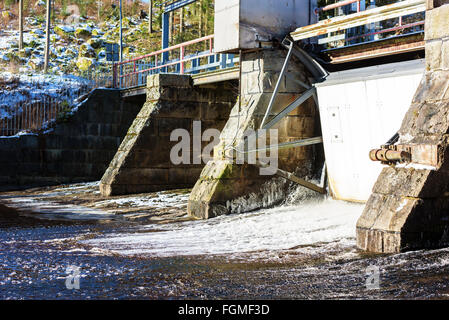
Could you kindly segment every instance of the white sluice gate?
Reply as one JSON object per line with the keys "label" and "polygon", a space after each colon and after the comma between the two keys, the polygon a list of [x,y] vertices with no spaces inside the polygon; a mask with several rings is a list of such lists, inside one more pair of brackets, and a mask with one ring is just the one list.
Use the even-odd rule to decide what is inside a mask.
{"label": "white sluice gate", "polygon": [[424,60],[409,61],[356,69],[333,73],[322,83],[316,84],[318,95],[323,140],[330,188],[334,197],[341,200],[363,202],[367,200],[370,195],[374,184],[383,166],[370,160],[368,156],[370,150],[386,143],[400,128],[404,116],[410,106],[413,97],[424,72]]}

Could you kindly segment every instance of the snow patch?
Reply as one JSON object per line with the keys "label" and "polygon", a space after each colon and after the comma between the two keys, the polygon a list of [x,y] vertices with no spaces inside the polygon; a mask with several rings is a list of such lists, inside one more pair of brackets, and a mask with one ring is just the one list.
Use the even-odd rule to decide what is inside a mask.
{"label": "snow patch", "polygon": [[396,164],[396,168],[402,168],[420,170],[436,170],[437,168],[433,166],[429,165],[420,164],[414,163],[402,163],[397,165]]}

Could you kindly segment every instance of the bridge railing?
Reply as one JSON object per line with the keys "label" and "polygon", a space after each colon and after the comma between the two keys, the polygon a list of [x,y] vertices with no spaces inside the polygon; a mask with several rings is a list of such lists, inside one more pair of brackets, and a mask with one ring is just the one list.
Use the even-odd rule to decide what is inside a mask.
{"label": "bridge railing", "polygon": [[323,51],[376,41],[407,35],[420,34],[424,33],[425,5],[425,0],[411,0],[399,1],[388,5],[376,6],[374,1],[370,3],[369,7],[365,8],[366,4],[366,0],[344,0],[320,8],[316,8],[315,12],[318,22],[315,24],[302,27],[297,29],[291,35],[295,41],[312,38],[317,38],[316,42],[320,45]]}
{"label": "bridge railing", "polygon": [[238,62],[238,58],[231,54],[216,54],[213,49],[214,35],[210,35],[201,38],[186,42],[142,56],[115,64],[113,68],[114,87],[124,89],[145,85],[147,80],[147,75],[162,73],[189,74],[195,74],[203,72],[229,68],[234,66]]}

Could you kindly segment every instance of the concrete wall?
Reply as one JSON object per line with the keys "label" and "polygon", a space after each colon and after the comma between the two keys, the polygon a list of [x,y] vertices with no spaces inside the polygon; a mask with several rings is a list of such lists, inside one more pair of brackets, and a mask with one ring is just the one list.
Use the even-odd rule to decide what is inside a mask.
{"label": "concrete wall", "polygon": [[144,97],[127,100],[121,100],[119,91],[114,90],[96,89],[90,95],[78,108],[74,114],[59,122],[52,132],[46,134],[17,136],[0,139],[0,189],[7,190],[26,187],[85,181],[92,181],[100,179],[114,155],[134,118],[144,103]]}
{"label": "concrete wall", "polygon": [[127,134],[110,164],[101,181],[100,188],[102,194],[107,196],[112,195],[136,193],[192,187],[198,178],[204,164],[193,164],[193,159],[190,155],[190,164],[173,164],[170,158],[170,151],[179,141],[170,141],[171,132],[176,129],[184,129],[188,131],[192,142],[192,129],[194,121],[201,121],[202,130],[213,128],[221,130],[228,119],[231,106],[235,103],[237,92],[229,83],[224,83],[202,87],[194,87],[191,77],[187,75],[165,74],[148,76],[147,85],[147,100],[129,129]]}
{"label": "concrete wall", "polygon": [[[449,246],[449,154],[448,142],[449,122],[449,30],[446,25],[449,20],[449,4],[434,7],[434,2],[429,0],[425,24],[426,56],[426,70],[409,109],[404,118],[399,133],[400,137],[395,147],[410,147],[413,163],[406,165],[384,167],[375,184],[371,195],[362,214],[357,223],[357,245],[360,249],[376,252],[397,252],[415,249]],[[424,165],[418,161],[431,159],[433,154],[432,164]],[[429,150],[422,152],[416,152],[412,150]],[[442,3],[435,1],[438,6]]]}

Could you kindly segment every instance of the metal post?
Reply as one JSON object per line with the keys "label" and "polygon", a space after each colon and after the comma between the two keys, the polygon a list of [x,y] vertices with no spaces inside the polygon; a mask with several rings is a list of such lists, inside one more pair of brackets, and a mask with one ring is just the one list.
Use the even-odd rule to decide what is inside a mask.
{"label": "metal post", "polygon": [[180,49],[180,74],[184,74],[185,66],[184,67],[184,62],[185,48],[183,45]]}
{"label": "metal post", "polygon": [[[162,49],[165,49],[169,47],[169,14],[168,12],[164,12],[162,16]],[[164,52],[162,55],[162,64],[165,64],[167,60],[168,62],[169,57],[168,52]]]}
{"label": "metal post", "polygon": [[277,82],[272,95],[268,106],[260,127],[262,129],[270,113],[275,99],[285,72],[286,72],[289,61],[292,54],[293,48],[293,44],[294,43],[290,42],[290,46],[285,60]]}
{"label": "metal post", "polygon": [[225,69],[227,65],[227,54],[221,54],[220,61],[220,67],[221,69]]}
{"label": "metal post", "polygon": [[123,60],[123,41],[122,24],[122,0],[119,0],[119,9],[120,29],[120,58],[120,62],[124,61]]}

